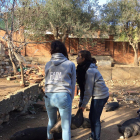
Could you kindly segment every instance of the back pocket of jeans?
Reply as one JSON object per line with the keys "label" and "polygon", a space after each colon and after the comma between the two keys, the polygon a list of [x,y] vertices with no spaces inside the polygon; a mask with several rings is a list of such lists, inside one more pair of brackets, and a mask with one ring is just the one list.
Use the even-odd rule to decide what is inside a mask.
{"label": "back pocket of jeans", "polygon": [[[62,98],[61,95],[58,101],[58,108],[62,108],[60,109],[64,108],[63,109],[68,107],[69,105],[70,107],[70,101],[68,95],[64,95]],[[66,94],[68,94],[67,92]],[[60,94],[61,94],[61,93],[60,92]]]}

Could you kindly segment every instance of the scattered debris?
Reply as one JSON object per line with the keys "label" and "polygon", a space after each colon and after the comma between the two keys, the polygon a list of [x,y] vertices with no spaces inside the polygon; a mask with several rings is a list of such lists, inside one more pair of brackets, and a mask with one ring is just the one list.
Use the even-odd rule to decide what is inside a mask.
{"label": "scattered debris", "polygon": [[72,108],[72,109],[76,109],[77,107],[77,105],[73,105]]}
{"label": "scattered debris", "polygon": [[120,136],[120,139],[124,139],[124,136]]}
{"label": "scattered debris", "polygon": [[80,96],[78,95],[76,96],[74,96],[74,100],[79,100],[80,98]]}
{"label": "scattered debris", "polygon": [[11,62],[8,56],[1,56],[0,54],[0,77],[5,77],[13,75],[13,70]]}
{"label": "scattered debris", "polygon": [[28,115],[24,118],[29,119],[35,119],[36,117],[29,115]]}
{"label": "scattered debris", "polygon": [[36,114],[36,110],[35,110],[34,106],[29,106],[28,109],[29,113],[34,114]]}
{"label": "scattered debris", "polygon": [[[44,69],[42,67],[42,70],[39,66],[36,68],[29,68],[31,67],[24,69],[24,74],[25,82],[26,86],[31,85],[36,83],[40,83],[44,78],[44,72],[43,74]],[[8,76],[7,79],[7,80],[11,81],[9,80],[21,79],[20,71],[19,73],[18,71],[17,75],[12,76]],[[21,85],[21,80],[20,83]]]}
{"label": "scattered debris", "polygon": [[7,80],[11,81],[9,80],[15,80],[16,78],[16,76],[8,76],[7,79]]}

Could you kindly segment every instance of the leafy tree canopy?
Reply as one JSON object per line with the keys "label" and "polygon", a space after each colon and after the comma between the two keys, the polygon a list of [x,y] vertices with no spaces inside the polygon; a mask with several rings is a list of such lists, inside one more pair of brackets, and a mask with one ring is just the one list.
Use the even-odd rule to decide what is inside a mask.
{"label": "leafy tree canopy", "polygon": [[21,0],[20,3],[20,7],[16,8],[16,11],[15,11],[17,27],[15,28],[19,28],[19,26],[24,25],[25,30],[33,34],[31,35],[36,38],[37,37],[41,35],[44,35],[46,30],[52,31],[53,35],[54,35],[55,39],[65,39],[68,34],[77,35],[75,36],[80,36],[84,33],[96,27],[92,25],[94,25],[98,26],[97,21],[97,16],[94,7],[98,6],[98,1],[96,0],[91,1],[89,0],[31,0]]}
{"label": "leafy tree canopy", "polygon": [[137,59],[138,47],[138,43],[140,40],[140,34],[139,36],[140,28],[140,1],[138,0],[111,0],[111,1],[103,6],[101,10],[102,21],[102,25],[106,27],[105,29],[111,34],[115,35],[120,38],[123,38],[123,40],[128,40],[130,44],[133,48],[135,53],[134,62],[135,65],[139,64],[138,63]]}
{"label": "leafy tree canopy", "polygon": [[126,37],[127,39],[129,35],[129,38],[133,39],[133,41],[138,39],[139,38],[135,36],[138,36],[140,29],[140,2],[137,0],[111,0],[108,4],[104,5],[101,11],[102,21],[102,23],[107,25],[106,28],[109,33],[112,34],[119,36],[122,35]]}

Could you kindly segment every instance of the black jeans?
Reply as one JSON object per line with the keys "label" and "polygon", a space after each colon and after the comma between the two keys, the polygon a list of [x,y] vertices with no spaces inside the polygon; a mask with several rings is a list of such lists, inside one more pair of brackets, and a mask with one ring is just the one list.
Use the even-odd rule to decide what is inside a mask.
{"label": "black jeans", "polygon": [[94,140],[100,140],[101,125],[100,121],[100,117],[102,113],[103,108],[109,97],[102,99],[95,99],[93,98],[91,102],[89,117],[91,125],[91,135]]}

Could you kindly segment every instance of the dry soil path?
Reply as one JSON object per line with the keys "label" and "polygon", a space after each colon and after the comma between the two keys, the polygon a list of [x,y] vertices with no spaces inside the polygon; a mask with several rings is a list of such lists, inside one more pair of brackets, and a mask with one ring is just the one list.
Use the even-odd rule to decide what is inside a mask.
{"label": "dry soil path", "polygon": [[[47,116],[46,112],[42,112],[39,109],[35,115],[30,114],[23,116],[18,116],[18,113],[16,112],[11,112],[10,122],[3,124],[0,128],[0,140],[8,140],[9,137],[16,132],[24,129],[29,128],[43,126],[47,125]],[[119,139],[121,135],[118,131],[117,124],[119,124],[126,120],[137,116],[136,112],[138,108],[127,108],[126,106],[122,106],[116,110],[111,112],[107,112],[103,111],[101,118],[104,122],[102,124],[101,136],[101,140],[121,140]],[[140,91],[140,81],[126,81],[128,82],[122,81],[117,81],[113,82],[111,81],[107,81],[107,84],[111,92],[117,91],[128,90],[135,90],[135,89]],[[0,91],[1,97],[12,90],[16,90],[20,88],[18,86],[19,84],[20,83],[15,83],[5,80],[1,80],[0,83]],[[80,129],[72,130],[72,136],[73,136],[72,140],[84,140],[89,137],[90,129],[86,129],[78,128]],[[129,140],[140,140],[140,135],[138,136],[137,136],[129,138]],[[88,111],[84,111],[84,116],[87,117],[88,117],[89,112]],[[78,105],[78,101],[76,99],[73,103],[73,105]],[[77,109],[78,108],[72,110],[73,115],[75,112],[76,114]]]}

